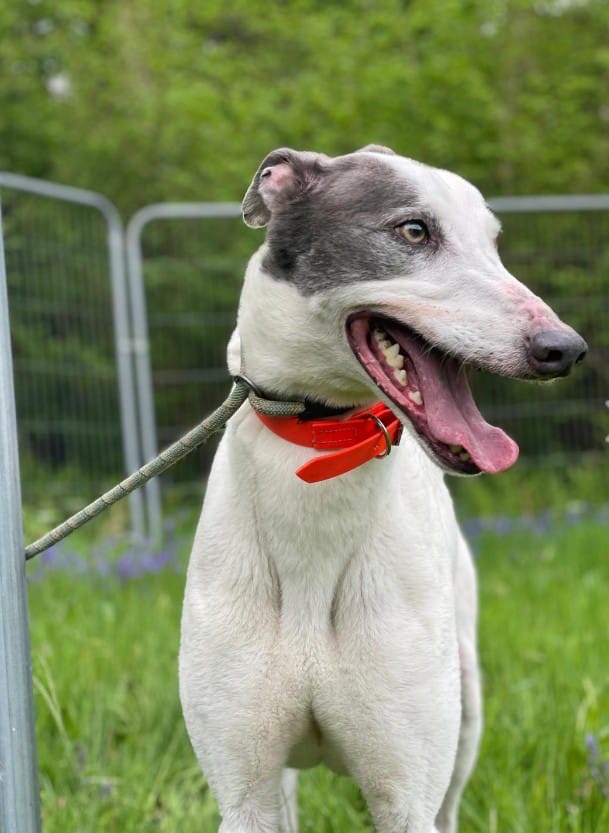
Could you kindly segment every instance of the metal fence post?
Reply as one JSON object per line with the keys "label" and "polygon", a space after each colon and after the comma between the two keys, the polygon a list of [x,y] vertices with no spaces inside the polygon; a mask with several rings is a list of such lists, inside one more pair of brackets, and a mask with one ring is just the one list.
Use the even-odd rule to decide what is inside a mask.
{"label": "metal fence post", "polygon": [[0,206],[0,496],[0,629],[0,830],[4,833],[39,833],[40,819],[32,689],[32,680],[22,530],[19,466],[6,280]]}

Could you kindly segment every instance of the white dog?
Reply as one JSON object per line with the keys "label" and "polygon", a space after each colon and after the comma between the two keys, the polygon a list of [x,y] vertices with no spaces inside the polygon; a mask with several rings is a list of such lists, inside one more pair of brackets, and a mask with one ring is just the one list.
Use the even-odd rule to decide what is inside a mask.
{"label": "white dog", "polygon": [[[284,148],[265,158],[244,199],[243,214],[248,226],[267,226],[267,240],[248,265],[228,364],[233,375],[240,371],[240,338],[247,375],[269,399],[307,402],[302,418],[261,418],[247,401],[228,425],[215,459],[189,567],[183,617],[180,668],[181,697],[189,735],[222,812],[221,833],[269,833],[296,829],[296,770],[321,763],[353,777],[361,787],[380,833],[455,833],[459,799],[474,762],[480,733],[481,711],[476,648],[476,584],[471,558],[456,521],[443,473],[467,475],[505,470],[516,461],[518,447],[505,433],[485,422],[474,404],[463,367],[466,363],[506,376],[545,379],[566,374],[586,353],[586,343],[504,268],[495,249],[499,225],[476,188],[455,174],[422,165],[376,145],[338,158]],[[404,424],[400,447],[385,455],[398,438]]]}

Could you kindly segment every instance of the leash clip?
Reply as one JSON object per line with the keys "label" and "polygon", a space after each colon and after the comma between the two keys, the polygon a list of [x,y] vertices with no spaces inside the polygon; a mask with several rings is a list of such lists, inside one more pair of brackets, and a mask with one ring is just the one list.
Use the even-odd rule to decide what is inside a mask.
{"label": "leash clip", "polygon": [[249,377],[242,373],[238,373],[233,377],[233,381],[236,382],[240,381],[244,383],[254,394],[260,398],[264,398],[262,391],[258,387]]}

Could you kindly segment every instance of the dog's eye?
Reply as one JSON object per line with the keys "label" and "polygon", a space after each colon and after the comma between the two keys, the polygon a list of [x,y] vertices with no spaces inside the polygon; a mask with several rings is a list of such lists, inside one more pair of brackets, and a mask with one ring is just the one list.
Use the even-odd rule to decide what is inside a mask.
{"label": "dog's eye", "polygon": [[397,229],[401,236],[408,242],[412,244],[420,244],[425,242],[429,237],[429,232],[424,222],[417,220],[411,220],[400,225]]}

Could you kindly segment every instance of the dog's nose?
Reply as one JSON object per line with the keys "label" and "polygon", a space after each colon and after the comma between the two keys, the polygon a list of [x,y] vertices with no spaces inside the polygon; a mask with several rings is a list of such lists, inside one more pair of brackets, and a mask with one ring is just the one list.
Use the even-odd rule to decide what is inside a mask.
{"label": "dog's nose", "polygon": [[531,338],[528,353],[528,360],[530,365],[540,377],[548,378],[559,377],[568,375],[574,366],[583,360],[588,350],[588,346],[582,337],[573,331],[548,330],[539,332]]}

